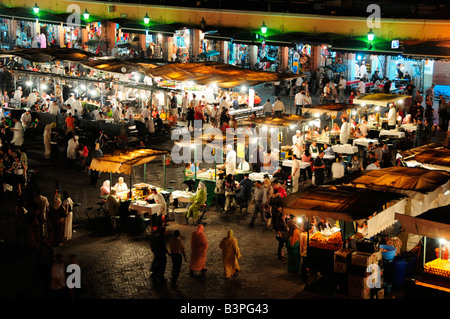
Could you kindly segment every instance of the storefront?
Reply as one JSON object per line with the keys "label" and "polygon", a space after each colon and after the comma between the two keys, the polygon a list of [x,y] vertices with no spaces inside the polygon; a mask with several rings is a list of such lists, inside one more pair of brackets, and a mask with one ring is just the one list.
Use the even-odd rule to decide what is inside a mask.
{"label": "storefront", "polygon": [[312,47],[307,44],[298,44],[294,47],[289,48],[288,63],[288,68],[295,74],[299,74],[307,70],[311,70],[312,66],[311,65],[311,61]]}
{"label": "storefront", "polygon": [[235,43],[231,41],[228,42],[228,63],[237,66],[244,68],[249,68],[251,65],[251,46],[245,44]]}
{"label": "storefront", "polygon": [[280,54],[281,56],[280,46],[270,45],[264,42],[258,47],[257,60],[258,66],[257,68],[261,70],[267,71],[276,72],[280,63]]}
{"label": "storefront", "polygon": [[0,21],[0,33],[1,49],[6,50],[10,49],[10,45],[13,40],[10,35],[9,30],[11,30],[11,19],[1,18]]}
{"label": "storefront", "polygon": [[82,46],[82,33],[81,28],[77,27],[68,26],[64,26],[63,28],[64,36],[64,47],[80,49]]}
{"label": "storefront", "polygon": [[182,62],[186,62],[189,61],[190,55],[189,48],[190,50],[191,40],[191,30],[187,29],[182,29],[184,30],[177,30],[174,35],[173,38],[173,54],[172,58],[174,61],[178,59]]}

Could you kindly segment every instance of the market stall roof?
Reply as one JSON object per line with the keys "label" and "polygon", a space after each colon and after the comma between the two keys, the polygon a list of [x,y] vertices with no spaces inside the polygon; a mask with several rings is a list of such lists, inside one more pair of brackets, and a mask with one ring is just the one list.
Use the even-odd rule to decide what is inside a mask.
{"label": "market stall roof", "polygon": [[399,221],[403,229],[408,233],[415,234],[432,238],[442,238],[450,240],[450,205],[447,205],[429,210],[419,215],[414,217],[406,215],[395,213],[395,219]]}
{"label": "market stall roof", "polygon": [[350,183],[357,186],[359,184],[365,185],[374,189],[393,188],[405,190],[410,190],[424,193],[432,191],[438,187],[447,183],[450,179],[450,173],[442,171],[435,171],[422,168],[400,167],[390,167],[377,170],[364,171],[362,175],[354,179]]}
{"label": "market stall roof", "polygon": [[138,149],[136,150],[118,151],[112,154],[107,154],[100,158],[96,158],[92,159],[91,165],[91,169],[103,172],[116,173],[120,173],[130,175],[132,171],[132,167],[140,165],[145,164],[155,159],[156,157],[168,154],[171,152],[162,150],[144,149]]}
{"label": "market stall roof", "polygon": [[104,58],[98,58],[96,59],[91,59],[87,61],[82,63],[83,66],[96,69],[103,71],[115,73],[125,74],[135,72],[142,72],[151,68],[155,68],[159,66],[167,63],[167,61],[160,59],[134,59]]}
{"label": "market stall roof", "polygon": [[374,93],[372,94],[366,94],[354,99],[353,102],[355,104],[365,104],[365,105],[369,104],[381,106],[387,107],[389,103],[401,103],[407,98],[411,96],[407,95],[394,94],[378,93]]}
{"label": "market stall roof", "polygon": [[203,62],[199,63],[174,63],[154,68],[150,68],[146,70],[146,74],[155,77],[159,77],[170,80],[181,81],[192,81],[200,85],[216,84],[218,86],[224,88],[230,88],[242,85],[251,86],[268,82],[272,82],[299,77],[299,75],[259,71],[241,68],[229,64],[217,62]]}
{"label": "market stall roof", "polygon": [[0,51],[0,57],[4,57],[17,56],[30,61],[35,62],[50,62],[56,60],[68,61],[79,62],[84,61],[98,55],[83,50],[66,48],[57,48],[53,47],[51,48],[37,48],[17,49],[6,51]]}
{"label": "market stall roof", "polygon": [[367,223],[367,236],[371,237],[385,230],[389,227],[395,224],[395,213],[399,213],[404,214],[406,207],[406,197],[401,194],[386,192],[382,192],[364,189],[358,189],[350,187],[333,187],[328,188],[318,187],[311,189],[304,194],[294,193],[282,199],[283,206],[286,213],[296,215],[303,215],[309,217],[314,217],[329,218],[349,222],[353,221],[360,225]]}
{"label": "market stall roof", "polygon": [[296,125],[303,121],[308,121],[312,119],[301,116],[295,115],[275,115],[258,117],[251,119],[246,119],[242,120],[242,124],[251,124],[268,126],[277,127],[288,127],[292,125]]}
{"label": "market stall roof", "polygon": [[310,113],[319,113],[336,114],[339,112],[345,111],[350,109],[354,109],[359,107],[358,105],[343,103],[326,103],[328,104],[316,105],[309,108],[304,108],[304,111]]}
{"label": "market stall roof", "polygon": [[393,201],[399,200],[405,197],[404,195],[395,193],[377,191],[365,189],[358,189],[351,187],[343,187],[333,186],[327,188],[317,187],[310,190],[305,193],[294,193],[287,196],[282,199],[284,211],[289,214],[296,214],[305,215],[309,217],[318,216],[337,220],[354,221],[367,219],[375,213],[385,209],[385,205]]}
{"label": "market stall roof", "polygon": [[445,170],[450,170],[450,150],[444,148],[440,149],[428,149],[414,155],[404,160],[408,163],[409,162],[413,164],[419,164],[425,167],[430,169]]}
{"label": "market stall roof", "polygon": [[419,147],[413,148],[406,150],[403,151],[399,153],[400,155],[403,159],[407,159],[409,157],[413,156],[422,152],[423,151],[433,149],[445,149],[445,148],[442,143],[436,142],[434,143],[426,144]]}

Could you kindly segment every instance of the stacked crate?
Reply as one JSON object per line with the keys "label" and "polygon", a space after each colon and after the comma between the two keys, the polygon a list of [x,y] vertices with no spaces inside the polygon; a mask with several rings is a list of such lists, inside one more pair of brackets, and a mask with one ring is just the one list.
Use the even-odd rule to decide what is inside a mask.
{"label": "stacked crate", "polygon": [[372,253],[356,251],[351,254],[351,261],[348,267],[348,297],[354,299],[383,299],[384,295],[383,282],[384,284],[382,261],[381,263],[382,256],[381,251]]}

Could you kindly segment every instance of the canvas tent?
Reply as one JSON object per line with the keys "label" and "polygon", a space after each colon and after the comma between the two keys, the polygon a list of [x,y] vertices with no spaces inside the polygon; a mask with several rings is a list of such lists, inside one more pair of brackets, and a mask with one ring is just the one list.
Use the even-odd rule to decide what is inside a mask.
{"label": "canvas tent", "polygon": [[406,165],[410,167],[420,166],[432,170],[441,170],[445,171],[450,172],[450,150],[445,148],[437,148],[433,149],[426,149],[410,156],[404,157],[403,160]]}
{"label": "canvas tent", "polygon": [[[371,190],[361,190],[351,187],[336,187],[332,186],[327,188],[317,187],[303,194],[297,193],[291,194],[282,199],[285,213],[296,215],[303,215],[307,217],[314,217],[314,216],[349,222],[355,222],[360,225],[366,222],[368,231],[368,237],[378,234],[390,226],[395,223],[394,214],[399,213],[404,214],[406,204],[405,195],[388,192],[383,192]],[[346,238],[352,235],[346,232]]]}
{"label": "canvas tent", "polygon": [[[102,157],[92,159],[90,167],[93,170],[97,170],[101,172],[106,172],[111,174],[115,173],[120,174],[130,175],[130,191],[131,193],[132,177],[132,171],[134,166],[144,165],[144,183],[146,178],[146,164],[161,156],[165,157],[170,152],[166,151],[149,149],[138,149],[134,150],[117,151],[111,154],[106,154]],[[166,182],[166,174],[165,159],[164,162],[164,188],[165,190]]]}
{"label": "canvas tent", "polygon": [[[430,209],[443,206],[450,204],[450,174],[443,171],[434,171],[421,168],[397,167],[390,167],[377,170],[367,171],[363,171],[352,178],[348,177],[341,180],[336,180],[333,184],[351,185],[356,188],[398,193],[408,197],[407,204],[405,208],[405,215],[412,216],[416,216]],[[407,241],[406,249],[409,251],[417,245],[419,238],[411,234]]]}
{"label": "canvas tent", "polygon": [[199,63],[173,63],[148,69],[144,72],[149,76],[178,81],[192,81],[200,85],[216,84],[220,88],[230,88],[242,85],[248,86],[252,86],[264,83],[284,80],[298,77],[301,75],[289,74],[284,74],[272,72],[257,71],[253,70],[240,68],[229,64],[217,62],[203,62]]}
{"label": "canvas tent", "polygon": [[391,103],[403,103],[404,100],[411,96],[398,94],[375,93],[372,94],[366,94],[354,99],[353,102],[354,104],[363,105],[374,105],[386,107]]}

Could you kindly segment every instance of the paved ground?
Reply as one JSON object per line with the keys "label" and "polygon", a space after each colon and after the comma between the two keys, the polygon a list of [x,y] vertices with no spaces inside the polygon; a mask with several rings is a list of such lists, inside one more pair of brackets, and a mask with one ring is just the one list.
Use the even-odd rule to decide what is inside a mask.
{"label": "paved ground", "polygon": [[[79,297],[85,299],[288,299],[296,298],[303,299],[333,298],[333,290],[328,281],[320,281],[314,286],[307,290],[299,275],[287,273],[287,262],[277,260],[277,243],[274,233],[258,223],[254,229],[247,226],[250,216],[237,214],[227,215],[210,210],[207,214],[207,224],[205,228],[210,247],[208,251],[207,264],[208,270],[204,278],[190,278],[188,271],[188,263],[183,263],[178,287],[174,290],[168,285],[157,285],[150,279],[150,266],[153,259],[146,234],[135,236],[125,234],[103,235],[94,230],[86,220],[74,224],[74,233],[72,241],[53,250],[67,256],[75,254],[81,267],[82,288],[79,292]],[[10,198],[1,202],[0,225],[0,298],[41,298],[45,295],[42,282],[36,279],[35,267],[37,252],[20,248],[15,245],[14,234],[14,199]],[[38,183],[41,190],[49,199],[53,198],[54,181],[59,178],[63,190],[67,190],[75,202],[83,203],[77,210],[82,214],[87,206],[96,206],[102,181],[109,178],[109,174],[102,174],[96,186],[89,185],[89,177],[76,167],[66,165],[64,160],[51,162],[43,160],[43,148],[40,137],[36,142],[27,145],[30,167],[38,170]],[[221,258],[221,251],[218,246],[228,229],[233,229],[239,243],[243,257],[240,261],[242,272],[239,276],[225,281]],[[190,254],[190,236],[195,227],[191,225],[181,225],[171,222],[168,228],[169,237],[175,229],[179,229],[186,246],[188,258]],[[148,182],[157,185],[162,185],[162,161],[154,161],[148,168]],[[175,179],[181,183],[182,175],[182,166],[168,166],[167,171],[167,180]],[[134,172],[134,181],[138,182],[143,173],[139,169]],[[166,278],[170,279],[171,264],[168,260],[166,271]],[[112,181],[116,181],[118,176],[114,175]],[[309,184],[300,186],[303,190]]]}

